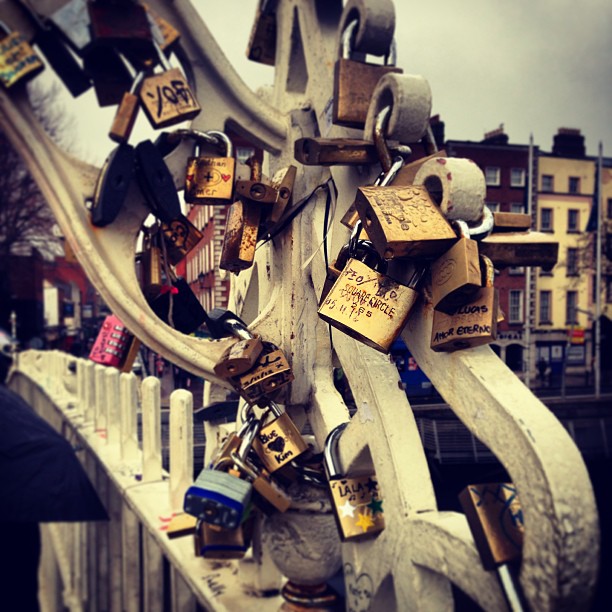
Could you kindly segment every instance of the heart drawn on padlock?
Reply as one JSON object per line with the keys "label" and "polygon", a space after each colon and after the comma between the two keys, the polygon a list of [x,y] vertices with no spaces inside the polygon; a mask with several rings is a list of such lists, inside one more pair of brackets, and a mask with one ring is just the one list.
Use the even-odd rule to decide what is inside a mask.
{"label": "heart drawn on padlock", "polygon": [[270,450],[277,453],[282,453],[285,447],[285,441],[283,437],[277,437],[277,438],[268,444],[267,447]]}
{"label": "heart drawn on padlock", "polygon": [[224,182],[226,182],[230,180],[231,179],[231,175],[227,174],[221,174],[221,177]]}

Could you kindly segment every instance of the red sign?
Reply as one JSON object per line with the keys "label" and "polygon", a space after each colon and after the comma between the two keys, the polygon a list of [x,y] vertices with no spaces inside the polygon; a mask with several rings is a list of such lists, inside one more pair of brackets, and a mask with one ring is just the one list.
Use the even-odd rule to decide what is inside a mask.
{"label": "red sign", "polygon": [[567,331],[570,338],[570,343],[573,344],[580,345],[585,343],[585,328],[574,328]]}

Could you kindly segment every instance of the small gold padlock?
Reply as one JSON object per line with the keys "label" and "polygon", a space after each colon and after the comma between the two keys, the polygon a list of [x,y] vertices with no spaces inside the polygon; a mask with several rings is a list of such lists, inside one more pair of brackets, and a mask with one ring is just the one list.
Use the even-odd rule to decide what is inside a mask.
{"label": "small gold padlock", "polygon": [[228,378],[242,374],[251,369],[255,364],[263,349],[263,344],[260,336],[253,336],[250,338],[241,339],[227,349],[219,361],[214,367],[215,374],[222,378]]}
{"label": "small gold padlock", "polygon": [[25,82],[33,78],[41,72],[44,68],[44,64],[28,42],[24,35],[15,30],[11,32],[4,22],[0,22],[0,80],[4,87],[8,89],[20,81]]}
{"label": "small gold padlock", "polygon": [[200,113],[201,108],[184,75],[179,68],[172,68],[166,57],[157,44],[155,44],[164,72],[147,76],[142,82],[139,91],[141,104],[152,126],[157,129],[174,125],[194,118]]}
{"label": "small gold padlock", "polygon": [[277,31],[276,15],[273,7],[275,3],[271,0],[260,0],[251,32],[247,49],[247,56],[249,60],[272,66],[275,64]]}
{"label": "small gold padlock", "polygon": [[341,41],[341,49],[342,57],[336,61],[334,72],[333,115],[333,123],[349,127],[362,128],[364,127],[372,94],[378,82],[383,75],[389,73],[403,73],[402,69],[395,66],[395,47],[394,40],[391,46],[389,55],[385,57],[385,65],[376,65],[350,59],[353,49],[353,43],[358,25],[358,20],[352,20],[347,26],[342,34]]}
{"label": "small gold padlock", "polygon": [[434,310],[433,315],[431,347],[435,352],[446,352],[479,346],[493,342],[497,337],[498,309],[498,291],[493,285],[495,271],[491,259],[481,255],[481,263],[485,276],[485,285],[479,289],[471,301],[459,307],[451,315]]}
{"label": "small gold padlock", "polygon": [[194,249],[203,237],[203,234],[191,223],[187,217],[182,215],[172,220],[168,223],[160,222],[160,229],[165,243],[166,255],[169,262],[174,266],[178,263],[193,249]]}
{"label": "small gold padlock", "polygon": [[245,525],[242,524],[233,529],[222,528],[203,521],[198,521],[194,535],[195,556],[212,559],[240,559],[244,557],[250,545],[250,538],[245,537]]}
{"label": "small gold padlock", "polygon": [[268,405],[274,417],[272,421],[264,424],[261,428],[253,443],[253,449],[257,454],[268,471],[273,473],[298,457],[308,449],[308,445],[286,411],[282,410],[274,401],[270,401]]}
{"label": "small gold padlock", "polygon": [[271,396],[275,395],[277,391],[291,382],[294,378],[291,368],[283,351],[269,342],[264,342],[264,347],[254,367],[245,373],[229,379],[242,397],[251,403],[266,405]]}
{"label": "small gold padlock", "polygon": [[[376,269],[354,257],[357,253],[357,247],[351,249],[350,258],[318,310],[319,317],[343,332],[377,350],[388,353],[392,344],[401,332],[418,297],[417,286],[424,274],[424,267],[419,267],[407,287],[385,275],[386,265],[367,241],[358,241],[360,248],[364,249],[365,255],[361,258],[375,263]],[[358,236],[360,223],[358,223],[353,234]]]}
{"label": "small gold padlock", "polygon": [[219,205],[228,203],[232,200],[235,174],[235,159],[233,155],[233,144],[225,133],[218,131],[209,131],[204,133],[206,137],[205,141],[210,143],[210,136],[214,139],[216,145],[224,150],[225,156],[200,155],[200,147],[203,137],[197,136],[193,156],[188,158],[186,172],[184,196],[187,203],[194,204],[215,204]]}
{"label": "small gold padlock", "polygon": [[155,299],[159,295],[164,284],[162,276],[162,256],[161,249],[158,242],[159,238],[158,232],[147,231],[144,237],[143,246],[143,251],[140,259],[141,269],[141,284],[145,297],[149,300]]}
{"label": "small gold padlock", "polygon": [[462,221],[454,221],[459,233],[459,240],[447,251],[431,264],[432,288],[432,301],[434,309],[451,314],[460,306],[470,301],[481,286],[481,274],[478,251],[478,243],[470,238],[469,230],[467,224]]}
{"label": "small gold padlock", "polygon": [[340,465],[338,454],[338,441],[347,424],[343,423],[331,431],[326,440],[324,451],[324,464],[328,479],[332,503],[340,537],[343,541],[363,539],[380,533],[385,527],[383,500],[376,475],[374,472],[358,475],[343,475]]}

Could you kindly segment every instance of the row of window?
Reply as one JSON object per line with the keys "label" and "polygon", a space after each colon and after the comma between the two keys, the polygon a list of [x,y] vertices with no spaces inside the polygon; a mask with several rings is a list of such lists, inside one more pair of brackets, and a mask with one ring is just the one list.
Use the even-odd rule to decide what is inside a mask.
{"label": "row of window", "polygon": [[[555,192],[554,175],[542,175],[541,180],[541,191],[548,192]],[[570,176],[568,179],[568,187],[567,192],[571,194],[576,194],[580,193],[580,177],[576,177]]]}
{"label": "row of window", "polygon": [[[553,209],[542,207],[540,210],[540,230],[550,232],[554,231],[554,226]],[[576,209],[567,209],[567,233],[576,233],[580,232],[580,211]]]}
{"label": "row of window", "polygon": [[[539,324],[552,324],[552,291],[548,290],[543,290],[539,292]],[[571,290],[566,292],[566,301],[565,305],[566,313],[565,312],[566,325],[578,324],[578,311],[576,310],[578,302],[578,291]]]}
{"label": "row of window", "polygon": [[[486,183],[487,186],[497,187],[501,185],[501,168],[496,166],[486,166],[484,170]],[[510,187],[524,187],[526,183],[526,171],[522,168],[510,168]],[[553,175],[542,175],[541,180],[541,191],[546,192],[554,192],[555,188]],[[568,180],[567,192],[571,194],[580,194],[580,177],[570,176]]]}

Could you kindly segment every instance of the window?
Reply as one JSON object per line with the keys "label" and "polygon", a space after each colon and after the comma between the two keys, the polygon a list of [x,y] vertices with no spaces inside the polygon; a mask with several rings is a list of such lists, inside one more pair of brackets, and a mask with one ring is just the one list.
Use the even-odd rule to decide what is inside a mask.
{"label": "window", "polygon": [[522,290],[509,290],[509,323],[519,323],[523,321],[523,294]]}
{"label": "window", "polygon": [[566,274],[568,276],[578,276],[578,248],[567,248],[567,261],[566,265],[567,269]]}
{"label": "window", "polygon": [[510,208],[510,212],[515,213],[523,213],[525,212],[525,208],[523,203],[511,203]]}
{"label": "window", "polygon": [[577,324],[577,313],[576,309],[578,292],[576,291],[567,291],[566,296],[566,324],[569,325],[573,324]]}
{"label": "window", "polygon": [[553,231],[553,209],[547,208],[542,208],[540,214],[540,231]]}
{"label": "window", "polygon": [[568,233],[572,233],[579,232],[579,210],[569,209],[568,212],[568,225],[567,229]]}
{"label": "window", "polygon": [[569,182],[568,189],[569,193],[574,194],[575,194],[579,193],[580,189],[580,178],[578,177],[569,177]]}
{"label": "window", "polygon": [[540,291],[539,298],[539,320],[540,324],[547,324],[551,323],[551,291]]}
{"label": "window", "polygon": [[524,187],[525,183],[525,170],[521,168],[511,168],[510,179],[510,183],[511,187]]}
{"label": "window", "polygon": [[488,208],[489,208],[491,212],[496,213],[494,212],[499,212],[500,206],[499,202],[487,202],[486,204]]}
{"label": "window", "polygon": [[554,191],[554,179],[553,175],[542,175],[542,182],[541,187],[542,191],[550,192]]}
{"label": "window", "polygon": [[500,186],[500,167],[485,167],[485,174],[486,184],[490,186]]}

